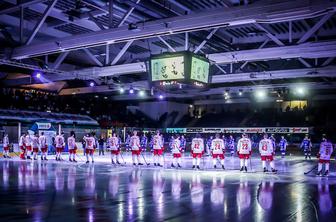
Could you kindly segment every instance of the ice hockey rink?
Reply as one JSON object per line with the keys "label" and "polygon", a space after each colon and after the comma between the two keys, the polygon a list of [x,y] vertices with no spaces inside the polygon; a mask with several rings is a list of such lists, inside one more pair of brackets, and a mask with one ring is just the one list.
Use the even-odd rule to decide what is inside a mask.
{"label": "ice hockey rink", "polygon": [[[336,215],[334,204],[336,200],[336,181],[335,168],[332,160],[330,177],[315,177],[316,169],[307,175],[303,174],[315,167],[317,163],[315,158],[306,161],[300,156],[289,156],[283,159],[276,157],[277,174],[263,173],[258,155],[253,158],[246,174],[239,171],[239,161],[237,157],[226,157],[225,162],[226,170],[218,169],[213,169],[210,157],[205,157],[201,164],[201,170],[191,170],[191,158],[186,155],[182,162],[182,169],[174,169],[170,167],[171,157],[165,155],[165,167],[156,167],[152,165],[132,166],[130,156],[123,154],[127,165],[117,166],[110,164],[109,155],[102,157],[96,157],[95,163],[85,164],[83,155],[77,164],[66,161],[56,162],[50,156],[48,161],[23,161],[16,158],[0,160],[0,182],[0,217],[2,221],[225,221],[333,221]],[[146,160],[151,163],[151,157],[148,153]]]}

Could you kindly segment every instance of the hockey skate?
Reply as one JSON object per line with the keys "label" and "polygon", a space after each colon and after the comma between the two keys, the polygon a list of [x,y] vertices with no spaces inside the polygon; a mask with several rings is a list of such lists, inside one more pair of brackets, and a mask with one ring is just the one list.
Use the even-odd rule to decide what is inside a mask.
{"label": "hockey skate", "polygon": [[48,160],[46,157],[43,159],[47,161]]}
{"label": "hockey skate", "polygon": [[222,169],[225,170],[224,164],[223,166],[222,164]]}
{"label": "hockey skate", "polygon": [[277,173],[277,170],[272,168],[271,171],[273,173]]}
{"label": "hockey skate", "polygon": [[178,162],[178,168],[181,168],[181,166]]}
{"label": "hockey skate", "polygon": [[143,165],[143,163],[138,163],[138,165]]}
{"label": "hockey skate", "polygon": [[215,164],[214,166],[215,170],[217,167]]}
{"label": "hockey skate", "polygon": [[265,166],[263,170],[264,173],[268,172],[267,168]]}
{"label": "hockey skate", "polygon": [[174,164],[172,162],[171,167],[174,168],[175,168]]}
{"label": "hockey skate", "polygon": [[111,161],[114,166],[115,162],[112,160],[113,161]]}
{"label": "hockey skate", "polygon": [[154,167],[155,166],[158,164],[154,163]]}
{"label": "hockey skate", "polygon": [[136,166],[136,163],[133,163],[134,166]]}
{"label": "hockey skate", "polygon": [[244,169],[243,165],[240,170],[242,172]]}
{"label": "hockey skate", "polygon": [[72,162],[72,160],[73,159],[69,158],[69,161]]}
{"label": "hockey skate", "polygon": [[323,175],[324,176],[329,176],[329,171],[327,169]]}
{"label": "hockey skate", "polygon": [[316,175],[317,176],[322,176],[322,171],[318,171]]}
{"label": "hockey skate", "polygon": [[201,167],[197,166],[197,169],[200,170],[200,168]]}
{"label": "hockey skate", "polygon": [[192,169],[195,169],[195,165],[194,166],[193,164]]}
{"label": "hockey skate", "polygon": [[88,162],[90,161],[86,161],[86,164],[90,163]]}
{"label": "hockey skate", "polygon": [[78,162],[74,159],[71,161],[76,162]]}
{"label": "hockey skate", "polygon": [[5,155],[2,157],[7,158],[7,156]]}
{"label": "hockey skate", "polygon": [[117,163],[119,166],[121,164],[118,160]]}
{"label": "hockey skate", "polygon": [[245,171],[246,173],[247,171],[247,166],[244,167]]}

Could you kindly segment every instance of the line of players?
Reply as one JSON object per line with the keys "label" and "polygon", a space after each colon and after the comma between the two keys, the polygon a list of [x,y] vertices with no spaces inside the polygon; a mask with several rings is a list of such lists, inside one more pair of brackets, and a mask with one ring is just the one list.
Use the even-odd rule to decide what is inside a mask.
{"label": "line of players", "polygon": [[[19,157],[22,159],[31,159],[30,155],[33,155],[33,159],[36,160],[39,150],[41,151],[41,160],[47,160],[47,145],[46,138],[42,132],[40,136],[36,133],[32,136],[25,132],[20,138],[19,145],[22,152]],[[214,168],[217,168],[217,161],[219,161],[222,169],[225,169],[224,164],[224,154],[227,147],[230,151],[231,157],[235,151],[235,142],[231,135],[225,146],[224,140],[217,133],[214,139],[211,137],[206,143],[207,148],[211,151],[212,159]],[[259,152],[261,157],[262,165],[264,172],[268,171],[267,163],[269,163],[271,172],[276,172],[274,164],[275,146],[275,140],[272,135],[269,139],[267,134],[264,134],[264,138],[259,143]],[[132,161],[133,165],[143,165],[140,159],[141,151],[147,147],[147,141],[145,136],[141,138],[137,135],[137,131],[133,131],[133,136],[127,139],[126,147],[131,150],[132,156]],[[241,139],[238,140],[236,149],[240,162],[240,171],[247,171],[247,167],[252,151],[252,143],[247,134],[243,134]],[[319,160],[318,169],[318,175],[322,175],[322,165],[325,164],[325,175],[329,174],[329,167],[330,157],[333,151],[332,143],[327,140],[326,136],[324,136],[320,148],[318,155]],[[169,146],[173,155],[173,159],[171,166],[181,168],[181,157],[185,150],[186,140],[178,135],[174,135],[171,139]],[[162,136],[158,130],[153,136],[151,142],[154,166],[163,166],[164,141]],[[191,148],[192,162],[193,168],[200,169],[200,163],[205,151],[204,142],[199,133],[192,139]],[[107,146],[111,153],[111,158],[112,164],[120,164],[120,158],[122,158],[120,151],[121,140],[114,132],[112,136],[107,139]],[[85,152],[87,160],[86,163],[89,163],[89,158],[94,163],[94,151],[97,147],[96,140],[93,134],[87,134],[83,139],[85,142]],[[76,144],[74,131],[71,131],[67,141],[69,152],[69,161],[76,162],[76,152],[77,148]],[[57,162],[62,160],[61,156],[65,146],[64,132],[62,132],[55,137],[56,158]],[[311,152],[312,144],[307,135],[301,143],[301,147],[304,151],[305,159],[311,159]],[[4,155],[5,158],[10,158],[9,153],[9,140],[6,133],[3,139]],[[282,158],[286,153],[287,142],[283,135],[279,143]],[[144,160],[147,161],[143,155]]]}

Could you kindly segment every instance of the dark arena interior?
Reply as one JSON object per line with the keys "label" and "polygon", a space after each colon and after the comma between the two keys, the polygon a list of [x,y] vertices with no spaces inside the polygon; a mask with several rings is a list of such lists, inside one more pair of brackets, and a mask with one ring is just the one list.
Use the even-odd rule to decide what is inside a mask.
{"label": "dark arena interior", "polygon": [[0,221],[89,221],[216,221],[269,222],[286,221],[307,222],[336,221],[336,150],[336,61],[336,0],[4,0],[0,0]]}

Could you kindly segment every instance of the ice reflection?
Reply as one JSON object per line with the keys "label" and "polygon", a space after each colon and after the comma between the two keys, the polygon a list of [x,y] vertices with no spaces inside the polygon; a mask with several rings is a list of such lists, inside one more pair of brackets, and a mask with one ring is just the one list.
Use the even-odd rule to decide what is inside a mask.
{"label": "ice reflection", "polygon": [[178,201],[179,199],[180,201],[181,191],[181,172],[179,171],[174,171],[172,174],[172,188],[171,190],[173,199]]}
{"label": "ice reflection", "polygon": [[96,186],[95,182],[94,165],[90,165],[87,169],[86,171],[85,180],[85,189],[86,193],[90,195],[94,194],[95,190],[95,184]]}
{"label": "ice reflection", "polygon": [[238,215],[239,213],[239,216],[242,212],[243,211],[249,208],[251,204],[251,194],[250,190],[248,186],[248,181],[244,180],[246,179],[241,179],[240,182],[238,189],[236,198],[237,202]]}
{"label": "ice reflection", "polygon": [[332,209],[333,205],[329,189],[329,185],[326,181],[326,184],[324,181],[320,181],[320,183],[318,183],[318,199],[319,209],[322,213],[326,213],[330,211]]}
{"label": "ice reflection", "polygon": [[224,178],[223,176],[218,178],[217,176],[213,176],[212,180],[211,195],[211,200],[212,204],[217,205],[222,204],[224,200]]}
{"label": "ice reflection", "polygon": [[63,171],[61,166],[57,165],[55,171],[55,187],[56,191],[63,191],[64,189],[64,176]]}
{"label": "ice reflection", "polygon": [[3,167],[2,165],[3,169],[3,186],[6,188],[8,188],[9,184],[9,162],[7,161],[5,161],[2,163]]}
{"label": "ice reflection", "polygon": [[203,202],[204,194],[204,190],[203,186],[201,182],[201,179],[199,174],[194,175],[192,177],[191,186],[190,190],[191,200],[193,204],[202,204]]}
{"label": "ice reflection", "polygon": [[45,190],[46,188],[47,172],[47,164],[45,163],[41,163],[38,167],[38,186],[40,190]]}
{"label": "ice reflection", "polygon": [[274,182],[272,181],[262,181],[258,191],[258,202],[261,207],[265,210],[267,210],[271,209],[273,201],[273,192]]}
{"label": "ice reflection", "polygon": [[72,192],[75,190],[76,180],[76,166],[70,166],[68,170],[67,185],[68,190]]}
{"label": "ice reflection", "polygon": [[118,193],[119,181],[119,176],[115,174],[111,174],[113,175],[110,175],[109,182],[109,192],[111,196],[112,197],[116,197]]}

